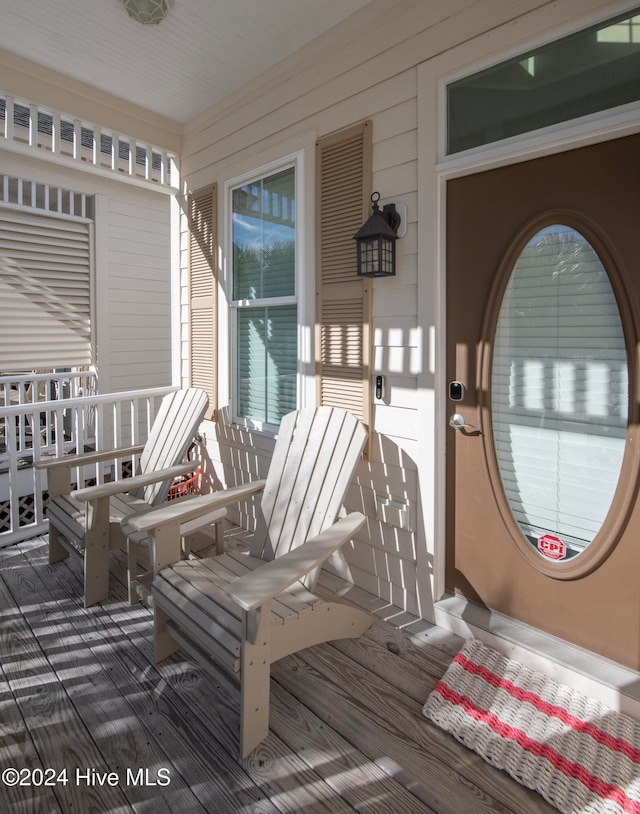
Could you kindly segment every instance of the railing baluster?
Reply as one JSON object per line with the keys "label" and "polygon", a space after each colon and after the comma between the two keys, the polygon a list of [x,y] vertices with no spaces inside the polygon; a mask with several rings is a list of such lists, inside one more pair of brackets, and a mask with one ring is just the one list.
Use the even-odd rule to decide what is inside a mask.
{"label": "railing baluster", "polygon": [[[104,434],[104,415],[105,405],[101,403],[96,405],[96,413],[95,420],[96,424],[95,431],[95,443],[96,451],[101,451],[106,448],[106,444]],[[96,478],[98,483],[104,483],[104,472],[102,464],[96,467]]]}
{"label": "railing baluster", "polygon": [[82,149],[81,134],[82,127],[80,119],[74,119],[73,148],[73,158],[80,160],[81,158]]}
{"label": "railing baluster", "polygon": [[136,174],[136,158],[137,146],[136,141],[132,138],[128,138],[129,146],[129,175],[133,178]]}
{"label": "railing baluster", "polygon": [[5,441],[9,458],[8,474],[9,480],[9,493],[10,505],[9,509],[10,523],[10,531],[13,532],[17,531],[19,526],[19,498],[18,475],[17,435],[16,416],[6,416],[5,433]]}
{"label": "railing baluster", "polygon": [[14,121],[14,97],[10,96],[5,96],[5,122],[4,135],[7,140],[13,141],[15,136]]}
{"label": "railing baluster", "polygon": [[101,163],[101,131],[100,126],[94,125],[93,130],[92,143],[93,151],[92,156],[93,164],[97,166]]}
{"label": "railing baluster", "polygon": [[[122,422],[120,406],[121,406],[121,402],[114,402],[113,409],[113,415],[114,441],[113,446],[116,448],[122,446]],[[115,463],[115,470],[114,479],[119,481],[122,477],[122,460],[117,460]]]}
{"label": "railing baluster", "polygon": [[111,163],[111,168],[115,171],[119,170],[119,133],[112,133]]}
{"label": "railing baluster", "polygon": [[55,154],[59,154],[61,150],[61,118],[59,112],[54,112],[52,119],[52,152]]}
{"label": "railing baluster", "polygon": [[[24,450],[26,446],[26,427],[29,422],[29,417],[25,415],[19,417],[17,427],[17,437],[18,451]],[[20,405],[28,403],[26,396],[26,390],[25,383],[21,382],[18,386],[18,397]]]}
{"label": "railing baluster", "polygon": [[33,147],[38,147],[38,106],[32,103],[29,108],[28,144]]}
{"label": "railing baluster", "polygon": [[[44,473],[32,466],[31,471],[34,506],[34,525],[41,526],[45,520],[44,513],[43,484],[43,479]],[[39,431],[33,437],[33,462],[41,460],[41,439]],[[47,414],[45,412],[45,433],[46,427],[49,422]]]}

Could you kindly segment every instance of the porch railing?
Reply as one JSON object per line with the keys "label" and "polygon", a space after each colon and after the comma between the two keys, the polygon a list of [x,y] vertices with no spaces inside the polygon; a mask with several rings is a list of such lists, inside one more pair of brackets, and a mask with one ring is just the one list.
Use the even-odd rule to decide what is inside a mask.
{"label": "porch railing", "polygon": [[[83,370],[60,373],[49,372],[39,374],[35,373],[16,375],[0,375],[0,406],[21,406],[46,401],[65,400],[95,395],[97,390],[97,373]],[[16,417],[16,432],[18,440],[18,448],[22,450],[28,447],[27,439],[33,434],[32,414],[24,414]],[[53,448],[53,427],[50,421],[51,414],[40,415],[40,425],[38,429],[44,448]],[[7,452],[1,445],[7,445],[3,434],[0,440],[0,468],[5,462],[1,456]]]}
{"label": "porch railing", "polygon": [[[71,395],[71,384],[66,391],[63,379],[61,397],[0,407],[0,547],[44,533],[49,528],[44,513],[47,492],[46,473],[33,467],[33,463],[45,457],[92,450],[100,451],[115,447],[130,446],[145,442],[163,396],[177,388],[166,387],[88,396]],[[73,482],[77,487],[104,482],[106,477],[118,479],[126,475],[126,462],[119,461],[117,466],[85,466],[74,469]],[[130,465],[135,468],[136,459]]]}
{"label": "porch railing", "polygon": [[137,141],[132,137],[103,128],[96,124],[65,113],[41,106],[26,98],[18,98],[0,90],[0,138],[8,148],[28,152],[37,150],[40,158],[44,155],[74,164],[77,168],[111,175],[138,182],[151,183],[167,190],[174,190],[179,184],[176,154],[151,144]]}

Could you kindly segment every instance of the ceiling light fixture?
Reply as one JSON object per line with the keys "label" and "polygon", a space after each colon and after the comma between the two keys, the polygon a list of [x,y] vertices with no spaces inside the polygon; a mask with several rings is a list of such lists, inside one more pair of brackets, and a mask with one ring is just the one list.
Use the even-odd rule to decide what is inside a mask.
{"label": "ceiling light fixture", "polygon": [[174,5],[174,0],[122,0],[123,5],[130,17],[145,25],[158,24],[163,21]]}

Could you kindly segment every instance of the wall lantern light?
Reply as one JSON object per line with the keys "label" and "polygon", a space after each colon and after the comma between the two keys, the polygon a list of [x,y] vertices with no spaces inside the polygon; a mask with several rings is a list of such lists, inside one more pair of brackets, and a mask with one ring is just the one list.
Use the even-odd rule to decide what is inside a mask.
{"label": "wall lantern light", "polygon": [[374,192],[371,197],[372,205],[372,214],[366,222],[354,236],[357,243],[357,274],[361,277],[384,277],[395,276],[396,256],[396,244],[401,217],[394,203],[384,205],[381,212],[378,205],[380,197],[379,192]]}
{"label": "wall lantern light", "polygon": [[123,5],[129,16],[145,25],[158,24],[163,21],[174,5],[174,0],[122,0]]}

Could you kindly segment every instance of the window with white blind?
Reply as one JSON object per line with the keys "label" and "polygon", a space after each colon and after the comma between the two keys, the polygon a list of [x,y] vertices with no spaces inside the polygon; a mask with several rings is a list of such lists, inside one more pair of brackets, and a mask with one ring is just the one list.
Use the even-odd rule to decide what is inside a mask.
{"label": "window with white blind", "polygon": [[539,231],[527,244],[515,264],[500,308],[492,358],[491,395],[493,438],[503,487],[515,520],[530,543],[551,559],[568,559],[581,553],[596,536],[609,510],[620,475],[627,428],[629,384],[626,347],[618,305],[605,268],[591,244],[575,229],[557,223]]}
{"label": "window with white blind", "polygon": [[232,242],[231,275],[234,342],[234,417],[258,427],[278,426],[283,415],[297,408],[298,377],[296,252],[296,165],[284,167],[231,188],[231,236]]}
{"label": "window with white blind", "polygon": [[19,207],[0,206],[0,301],[2,305],[2,318],[0,322],[0,371],[5,372],[83,366],[92,364],[90,287],[91,249],[91,223],[87,219],[41,212]]}

